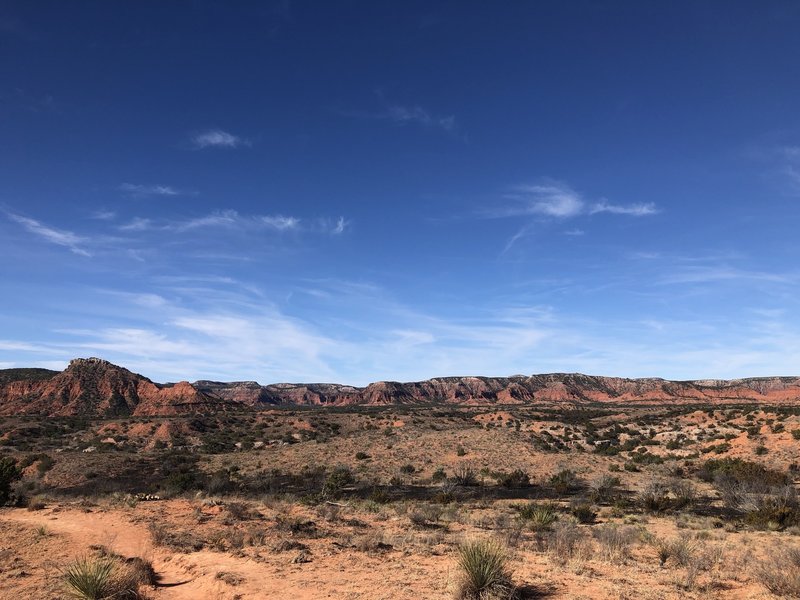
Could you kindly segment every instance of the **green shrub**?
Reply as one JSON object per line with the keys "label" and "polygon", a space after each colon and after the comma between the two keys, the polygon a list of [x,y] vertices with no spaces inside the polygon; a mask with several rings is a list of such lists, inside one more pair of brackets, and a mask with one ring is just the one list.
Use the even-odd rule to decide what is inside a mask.
{"label": "green shrub", "polygon": [[578,488],[579,486],[579,481],[574,471],[568,469],[564,469],[551,476],[549,482],[558,494],[563,495]]}
{"label": "green shrub", "polygon": [[11,485],[17,480],[21,478],[21,473],[15,460],[9,457],[0,457],[0,506],[7,504],[11,497]]}
{"label": "green shrub", "polygon": [[355,478],[349,467],[343,466],[337,466],[327,476],[323,485],[322,492],[322,496],[326,498],[334,498],[339,496],[346,487],[355,483]]}
{"label": "green shrub", "polygon": [[497,480],[499,485],[508,488],[520,488],[527,487],[530,483],[529,475],[520,469],[516,469],[510,473],[501,472],[497,474]]}
{"label": "green shrub", "polygon": [[570,510],[571,514],[582,524],[589,524],[594,523],[597,513],[593,505],[587,500],[583,498],[578,498],[571,503]]}
{"label": "green shrub", "polygon": [[461,573],[461,578],[456,595],[457,600],[509,600],[516,597],[516,592],[507,567],[507,555],[501,544],[493,540],[482,540],[463,543],[460,547],[458,562]]}
{"label": "green shrub", "polygon": [[720,459],[711,459],[706,461],[697,474],[700,479],[709,482],[715,482],[722,478],[730,479],[738,483],[757,483],[768,487],[785,485],[789,482],[786,473],[769,469],[758,463],[737,458],[724,458]]}

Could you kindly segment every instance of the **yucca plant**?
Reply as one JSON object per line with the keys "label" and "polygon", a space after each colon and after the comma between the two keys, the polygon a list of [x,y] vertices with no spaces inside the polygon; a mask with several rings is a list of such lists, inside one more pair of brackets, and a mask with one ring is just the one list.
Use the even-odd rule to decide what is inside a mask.
{"label": "yucca plant", "polygon": [[516,592],[507,568],[507,556],[505,550],[501,544],[494,540],[479,540],[464,543],[460,546],[458,563],[461,570],[461,580],[455,597],[459,600],[510,600],[516,597]]}
{"label": "yucca plant", "polygon": [[82,600],[101,600],[110,596],[110,586],[116,566],[113,560],[109,558],[97,558],[85,557],[78,559],[68,566],[65,572],[65,577],[69,593],[75,598]]}
{"label": "yucca plant", "polygon": [[552,502],[538,503],[530,502],[519,507],[519,514],[521,518],[529,522],[531,527],[535,531],[544,531],[549,529],[558,518],[556,505]]}
{"label": "yucca plant", "polygon": [[115,555],[102,555],[97,557],[85,557],[77,559],[67,567],[64,573],[68,592],[72,597],[81,600],[134,600],[141,597],[138,590],[141,584],[153,584],[157,579],[150,563],[140,558],[124,559]]}

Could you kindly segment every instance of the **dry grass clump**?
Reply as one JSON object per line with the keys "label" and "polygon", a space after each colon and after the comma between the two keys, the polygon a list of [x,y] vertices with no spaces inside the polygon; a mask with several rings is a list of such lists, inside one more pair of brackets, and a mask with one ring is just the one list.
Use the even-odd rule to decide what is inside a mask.
{"label": "dry grass clump", "polygon": [[771,553],[769,558],[759,563],[755,570],[755,578],[768,590],[773,594],[778,596],[795,598],[800,597],[800,547],[784,547]]}
{"label": "dry grass clump", "polygon": [[593,535],[598,542],[600,547],[600,553],[604,560],[614,563],[622,563],[629,557],[631,545],[637,536],[637,532],[635,528],[631,527],[621,527],[616,525],[608,524],[595,527],[593,530]]}
{"label": "dry grass clump", "polygon": [[582,530],[573,522],[565,521],[557,524],[552,531],[543,540],[552,561],[557,564],[564,565],[577,556],[581,554],[588,554],[587,540]]}
{"label": "dry grass clump", "polygon": [[437,505],[432,505],[424,504],[415,507],[408,512],[408,517],[411,524],[418,528],[433,527],[437,526],[443,514],[443,509]]}
{"label": "dry grass clump", "polygon": [[489,539],[467,542],[461,545],[459,549],[458,564],[461,571],[461,577],[455,595],[456,600],[511,600],[519,597],[507,567],[508,558],[504,548],[498,541]]}
{"label": "dry grass clump", "polygon": [[697,548],[697,543],[691,539],[689,535],[681,534],[675,538],[668,540],[660,540],[655,543],[661,565],[664,566],[671,558],[677,565],[685,567],[689,565],[694,558]]}

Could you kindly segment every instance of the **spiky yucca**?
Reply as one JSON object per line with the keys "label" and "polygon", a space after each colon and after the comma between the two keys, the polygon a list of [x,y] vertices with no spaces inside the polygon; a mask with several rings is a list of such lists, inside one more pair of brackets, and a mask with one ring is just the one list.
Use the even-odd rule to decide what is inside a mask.
{"label": "spiky yucca", "polygon": [[134,600],[140,598],[139,585],[155,583],[155,575],[149,562],[136,558],[126,560],[113,555],[90,556],[77,559],[65,569],[64,574],[68,593],[78,600]]}
{"label": "spiky yucca", "polygon": [[458,563],[461,570],[461,579],[456,595],[457,600],[510,600],[516,597],[516,592],[507,568],[507,556],[505,550],[501,544],[494,540],[479,540],[466,542],[460,546]]}
{"label": "spiky yucca", "polygon": [[530,522],[531,528],[535,531],[544,531],[550,528],[558,518],[557,509],[556,505],[551,502],[537,503],[531,502],[518,507],[520,518]]}
{"label": "spiky yucca", "polygon": [[116,568],[114,561],[108,558],[100,558],[84,557],[76,560],[68,566],[65,572],[65,577],[69,593],[75,598],[82,600],[101,600],[108,597],[109,587]]}

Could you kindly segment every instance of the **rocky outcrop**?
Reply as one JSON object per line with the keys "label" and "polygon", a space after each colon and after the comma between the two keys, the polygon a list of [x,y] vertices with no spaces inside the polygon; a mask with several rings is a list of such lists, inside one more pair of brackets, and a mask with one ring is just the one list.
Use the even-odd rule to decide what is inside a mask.
{"label": "rocky outcrop", "polygon": [[159,385],[142,376],[98,358],[74,359],[62,373],[55,372],[49,377],[6,379],[0,375],[0,415],[33,414],[51,416],[110,416],[172,414],[218,409],[224,406],[224,400],[201,393],[187,382],[169,385]]}
{"label": "rocky outcrop", "polygon": [[580,404],[621,402],[642,404],[689,403],[728,404],[741,402],[800,403],[800,377],[773,377],[727,380],[672,381],[656,378],[629,379],[564,373],[505,377],[445,377],[406,383],[383,381],[360,387],[329,383],[311,384],[278,383],[263,386],[254,381],[226,383],[202,380],[194,383],[157,384],[142,376],[98,358],[74,359],[63,373],[41,369],[18,369],[0,370],[0,415],[28,414],[62,416],[168,415],[215,411],[233,407],[254,407],[276,405],[336,406],[407,404],[445,404],[460,405],[557,403]]}

